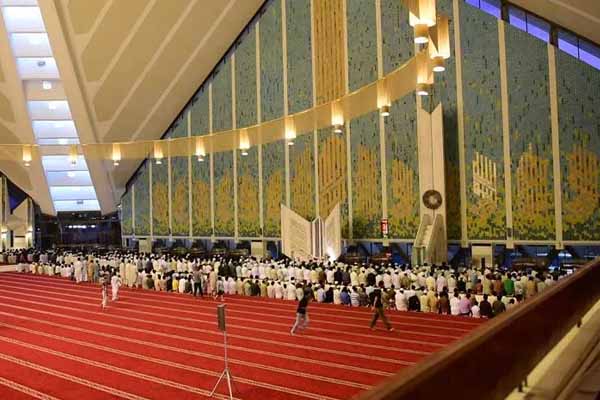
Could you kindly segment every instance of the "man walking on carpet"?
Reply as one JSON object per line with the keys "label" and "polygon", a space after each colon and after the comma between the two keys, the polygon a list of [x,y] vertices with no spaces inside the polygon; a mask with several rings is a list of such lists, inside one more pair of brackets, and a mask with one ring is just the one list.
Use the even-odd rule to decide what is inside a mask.
{"label": "man walking on carpet", "polygon": [[290,332],[292,336],[295,335],[296,330],[299,328],[303,330],[308,327],[309,321],[307,310],[308,304],[312,297],[313,297],[312,290],[308,288],[306,288],[302,297],[299,302],[297,309],[296,316],[296,320]]}
{"label": "man walking on carpet", "polygon": [[394,330],[384,313],[384,308],[382,298],[382,291],[384,287],[384,282],[380,281],[377,289],[374,290],[373,295],[373,304],[372,309],[374,312],[372,320],[370,326],[371,330],[374,330],[375,325],[379,317],[389,332],[395,331]]}

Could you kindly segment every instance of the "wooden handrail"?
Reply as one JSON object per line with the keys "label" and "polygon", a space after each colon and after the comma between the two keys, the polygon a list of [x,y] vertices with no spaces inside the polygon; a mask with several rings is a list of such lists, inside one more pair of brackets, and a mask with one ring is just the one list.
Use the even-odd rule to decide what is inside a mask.
{"label": "wooden handrail", "polygon": [[400,372],[377,387],[358,396],[359,400],[421,400],[431,400],[451,398],[501,400],[517,387],[542,359],[600,298],[600,261],[596,260],[522,304],[478,327],[466,337],[412,367]]}

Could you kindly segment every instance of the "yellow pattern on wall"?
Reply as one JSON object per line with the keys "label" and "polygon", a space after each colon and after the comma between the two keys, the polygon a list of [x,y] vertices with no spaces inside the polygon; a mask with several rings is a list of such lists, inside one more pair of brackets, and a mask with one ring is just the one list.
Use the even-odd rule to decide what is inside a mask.
{"label": "yellow pattern on wall", "polygon": [[415,213],[414,200],[414,180],[415,172],[401,160],[392,160],[391,171],[391,184],[388,189],[392,195],[392,201],[388,206],[390,215],[393,215],[400,220],[400,224],[405,224],[416,225],[418,222],[418,211]]}
{"label": "yellow pattern on wall", "polygon": [[152,188],[152,199],[153,203],[152,212],[154,228],[154,235],[167,235],[168,233],[169,218],[168,213],[168,183],[154,181]]}
{"label": "yellow pattern on wall", "polygon": [[549,183],[549,175],[550,161],[539,156],[533,150],[533,145],[530,143],[527,151],[523,152],[519,160],[516,172],[516,184],[515,199],[513,200],[514,208],[514,226],[517,231],[525,230],[532,231],[552,231],[554,222],[553,215],[553,194]]}
{"label": "yellow pattern on wall", "polygon": [[238,192],[238,221],[240,234],[245,233],[252,232],[254,237],[260,235],[260,232],[255,232],[258,225],[257,217],[259,214],[258,200],[259,201],[258,189],[256,179],[248,165],[243,165],[238,172],[239,185]]}
{"label": "yellow pattern on wall", "polygon": [[376,153],[366,146],[359,145],[357,151],[358,168],[355,169],[356,175],[353,180],[354,193],[353,204],[353,210],[354,214],[361,217],[365,223],[372,221],[378,221],[381,217],[381,208],[380,193],[376,190],[372,190],[374,185],[373,183],[378,181],[380,173],[380,163]]}
{"label": "yellow pattern on wall", "polygon": [[264,216],[265,232],[271,232],[279,230],[281,218],[280,217],[281,211],[280,207],[281,203],[281,194],[284,190],[284,186],[281,174],[272,174],[266,183],[266,188],[269,188],[265,192],[266,197],[265,200],[265,216]]}
{"label": "yellow pattern on wall", "polygon": [[595,211],[600,200],[600,161],[594,152],[587,150],[583,144],[575,144],[571,152],[567,155],[568,165],[567,181],[569,186],[569,190],[572,194],[571,197],[565,199],[564,205],[565,211],[564,213],[565,217],[564,222],[568,225],[582,224],[592,218]]}
{"label": "yellow pattern on wall", "polygon": [[344,0],[317,0],[313,2],[314,12],[314,22],[315,71],[316,95],[317,105],[340,97],[345,94],[346,86],[344,68],[346,46],[344,42]]}
{"label": "yellow pattern on wall", "polygon": [[234,209],[233,199],[230,193],[233,193],[233,183],[229,174],[225,174],[215,186],[215,232],[219,233],[224,232],[233,231],[234,219],[233,221]]}
{"label": "yellow pattern on wall", "polygon": [[189,231],[189,224],[188,205],[189,201],[187,189],[187,182],[180,181],[175,184],[173,193],[172,194],[172,210],[173,214],[172,219],[172,226],[174,234],[177,232],[185,232]]}
{"label": "yellow pattern on wall", "polygon": [[347,200],[346,191],[347,176],[346,157],[346,143],[343,134],[338,134],[332,133],[323,141],[319,150],[318,164],[319,180],[319,209],[321,218],[326,218],[334,207],[339,203],[343,203]]}
{"label": "yellow pattern on wall", "polygon": [[314,218],[313,211],[314,198],[313,177],[314,172],[312,160],[312,151],[307,145],[302,152],[294,157],[293,162],[295,173],[290,181],[291,201],[291,208],[300,215],[308,219]]}
{"label": "yellow pattern on wall", "polygon": [[[209,232],[211,228],[210,199],[210,184],[202,180],[193,180],[193,199],[196,204],[193,208],[193,214],[194,230],[204,232],[205,234]],[[200,206],[196,205],[201,202]]]}

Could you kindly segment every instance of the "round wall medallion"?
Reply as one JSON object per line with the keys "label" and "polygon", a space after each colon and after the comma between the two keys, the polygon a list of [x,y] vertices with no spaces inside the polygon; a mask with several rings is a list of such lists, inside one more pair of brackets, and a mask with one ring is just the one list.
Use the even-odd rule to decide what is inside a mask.
{"label": "round wall medallion", "polygon": [[425,206],[430,209],[434,210],[439,208],[442,204],[442,196],[438,191],[434,190],[427,190],[423,195],[422,199]]}

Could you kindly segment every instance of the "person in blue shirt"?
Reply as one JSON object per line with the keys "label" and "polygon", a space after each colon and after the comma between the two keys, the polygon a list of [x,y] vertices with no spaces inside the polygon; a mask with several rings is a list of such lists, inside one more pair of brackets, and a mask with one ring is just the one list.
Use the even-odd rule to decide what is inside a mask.
{"label": "person in blue shirt", "polygon": [[351,300],[350,295],[346,286],[344,286],[342,290],[340,295],[341,303],[346,306],[351,306]]}

